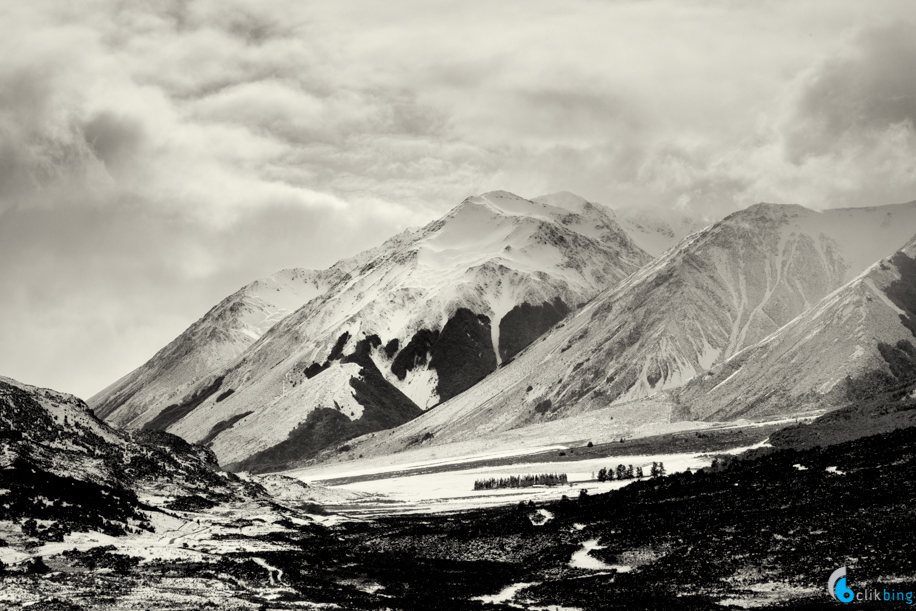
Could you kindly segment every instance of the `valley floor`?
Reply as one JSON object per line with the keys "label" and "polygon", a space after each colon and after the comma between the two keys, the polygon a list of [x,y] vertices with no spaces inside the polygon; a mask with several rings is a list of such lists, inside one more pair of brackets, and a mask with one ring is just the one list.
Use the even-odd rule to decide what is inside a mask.
{"label": "valley floor", "polygon": [[[653,462],[662,462],[669,474],[710,466],[713,453],[736,453],[765,444],[769,434],[785,425],[784,421],[743,426],[724,425],[696,430],[681,431],[595,445],[557,445],[518,451],[493,451],[411,462],[395,461],[386,465],[382,460],[352,461],[291,471],[287,475],[334,489],[363,493],[367,496],[358,502],[331,505],[329,509],[347,515],[364,517],[387,515],[458,511],[526,502],[558,501],[564,496],[576,496],[583,488],[592,495],[621,488],[634,480],[597,481],[596,474],[602,468],[614,469],[620,464],[642,467],[647,478]],[[568,485],[561,486],[487,490],[474,490],[475,480],[547,473],[567,474]]]}
{"label": "valley floor", "polygon": [[[666,455],[638,456],[585,460],[574,463],[547,462],[510,464],[505,466],[455,470],[419,475],[402,475],[386,478],[377,478],[333,486],[341,489],[372,494],[374,499],[358,503],[328,507],[333,511],[338,511],[345,515],[366,516],[461,511],[479,508],[516,504],[521,501],[540,503],[578,495],[583,488],[592,494],[607,492],[627,485],[635,480],[600,482],[593,476],[603,467],[615,467],[621,463],[642,466],[647,476],[653,461],[663,461],[670,473],[708,466],[712,458],[694,454],[670,454]],[[547,473],[566,473],[569,484],[552,486],[541,485],[528,488],[510,488],[491,490],[474,490],[475,480],[516,476],[544,474]]]}
{"label": "valley floor", "polygon": [[[365,517],[325,515],[310,502],[254,502],[222,505],[206,511],[151,512],[156,532],[109,539],[90,533],[68,535],[64,542],[28,548],[14,523],[0,524],[7,547],[0,548],[6,571],[0,582],[0,604],[9,609],[52,610],[95,609],[423,609],[710,609],[764,607],[815,609],[831,603],[824,587],[831,572],[847,566],[849,588],[908,592],[916,589],[916,553],[910,535],[916,520],[916,435],[905,429],[822,448],[776,451],[757,442],[758,449],[717,469],[675,473],[581,495],[578,483],[565,501],[545,498],[480,509]],[[357,503],[383,503],[365,493],[387,481],[370,479],[306,493],[311,498],[351,498]],[[440,493],[420,491],[442,473],[411,477],[404,494],[416,504]],[[686,452],[669,464],[691,466],[710,457]],[[23,560],[42,555],[45,567]],[[497,468],[514,472],[525,462]],[[475,477],[460,471],[449,477]],[[530,464],[533,473],[545,465]]]}

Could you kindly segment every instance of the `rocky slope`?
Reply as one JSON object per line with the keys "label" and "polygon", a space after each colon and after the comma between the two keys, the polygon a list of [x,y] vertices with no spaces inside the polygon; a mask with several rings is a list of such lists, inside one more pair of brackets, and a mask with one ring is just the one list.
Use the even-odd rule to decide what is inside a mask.
{"label": "rocky slope", "polygon": [[[289,601],[291,568],[275,564],[286,553],[300,568],[352,562],[351,554],[338,552],[338,536],[328,529],[340,519],[329,514],[321,505],[364,501],[368,495],[326,489],[281,476],[238,476],[220,471],[212,452],[162,431],[117,432],[96,418],[85,403],[74,397],[0,377],[0,607],[15,609],[244,609],[276,607],[279,596]],[[321,601],[337,596],[346,607],[347,596],[334,593],[324,596],[297,595],[296,599]],[[307,579],[322,586],[328,580],[309,574]]]}
{"label": "rocky slope", "polygon": [[268,496],[261,486],[221,471],[212,452],[199,446],[193,446],[173,435],[156,431],[138,431],[130,434],[112,429],[96,417],[84,402],[72,396],[30,386],[0,376],[0,521],[32,520],[22,531],[34,541],[61,541],[70,532],[92,530],[116,536],[151,528],[149,511],[159,502],[164,509],[182,509],[189,504],[209,507],[224,501]]}
{"label": "rocky slope", "polygon": [[352,436],[401,423],[475,385],[573,310],[649,261],[650,255],[638,248],[604,208],[577,198],[549,196],[542,201],[529,201],[504,191],[469,198],[441,219],[420,229],[407,231],[345,263],[348,270],[331,288],[276,324],[235,360],[185,390],[178,401],[144,406],[130,400],[106,413],[109,420],[129,426],[166,429],[187,439],[209,443],[224,464],[257,468],[248,458],[271,464],[303,455]]}
{"label": "rocky slope", "polygon": [[97,414],[119,426],[130,426],[133,420],[147,411],[173,403],[181,399],[192,386],[233,360],[277,322],[313,298],[322,294],[347,272],[347,261],[323,271],[300,269],[284,270],[268,278],[255,281],[226,298],[160,351],[148,362],[103,390],[88,401]]}
{"label": "rocky slope", "polygon": [[[856,591],[901,592],[902,576],[913,575],[916,565],[909,540],[901,540],[901,527],[916,520],[916,439],[909,429],[823,448],[748,453],[700,470],[673,472],[664,477],[614,482],[612,492],[583,494],[565,488],[569,498],[555,500],[507,495],[502,506],[451,513],[429,513],[354,520],[327,519],[325,528],[291,514],[202,512],[161,532],[175,544],[150,549],[148,537],[138,536],[127,546],[123,537],[106,546],[70,540],[54,549],[38,548],[53,573],[45,576],[11,561],[4,575],[0,599],[17,609],[218,609],[222,610],[343,608],[349,610],[408,609],[598,609],[609,610],[763,608],[810,610],[826,608],[825,580],[840,564],[849,567],[848,585]],[[10,548],[0,548],[0,557],[10,558]],[[886,608],[907,608],[904,600]]]}
{"label": "rocky slope", "polygon": [[[669,390],[675,389],[768,337],[860,274],[874,262],[891,254],[911,237],[916,223],[916,204],[817,212],[797,206],[759,204],[737,213],[688,238],[621,283],[609,289],[519,354],[511,363],[466,392],[386,436],[354,442],[354,452],[374,455],[402,451],[421,438],[428,445],[460,442],[516,428],[556,420],[606,407],[611,418],[617,405],[622,413],[635,401],[642,401],[646,422],[687,417],[712,417],[716,410],[677,415]],[[803,388],[807,370],[819,367],[816,361],[798,362],[792,376]],[[733,401],[736,413],[746,402],[739,398],[744,386],[735,384],[735,396],[722,399],[723,404]],[[899,340],[899,322],[884,341]],[[762,370],[772,385],[780,385],[780,378]],[[688,401],[702,404],[702,391]],[[727,409],[715,417],[735,417]],[[785,405],[783,410],[794,412],[797,406]],[[709,381],[725,379],[715,373]]]}

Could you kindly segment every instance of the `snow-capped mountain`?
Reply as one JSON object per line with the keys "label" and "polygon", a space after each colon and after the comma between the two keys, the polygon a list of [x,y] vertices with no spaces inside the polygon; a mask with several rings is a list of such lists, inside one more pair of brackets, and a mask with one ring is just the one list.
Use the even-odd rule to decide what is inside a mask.
{"label": "snow-capped mountain", "polygon": [[420,229],[404,231],[381,246],[340,264],[349,270],[336,283],[272,327],[234,361],[223,366],[193,386],[171,396],[181,400],[141,405],[128,402],[107,410],[107,419],[134,427],[163,428],[192,441],[207,441],[224,464],[247,467],[284,463],[338,440],[403,423],[419,413],[466,390],[508,361],[546,330],[605,288],[617,284],[652,258],[634,244],[606,209],[577,198],[549,196],[533,202],[503,191],[466,199],[443,218]]}
{"label": "snow-capped mountain", "polygon": [[289,269],[252,283],[226,298],[160,351],[149,361],[92,397],[88,402],[99,416],[119,426],[129,426],[132,420],[149,409],[167,405],[180,399],[195,384],[234,359],[277,322],[313,298],[322,294],[346,273],[348,267],[344,264],[322,271],[302,269]]}
{"label": "snow-capped mountain", "polygon": [[751,418],[837,406],[880,395],[890,390],[911,391],[916,378],[916,241],[915,236],[903,249],[879,262],[775,333],[693,380],[678,395],[678,418],[722,420],[744,417]]}
{"label": "snow-capped mountain", "polygon": [[[890,255],[910,238],[916,225],[916,203],[900,205],[819,212],[792,205],[759,204],[736,213],[691,236],[619,284],[609,288],[484,381],[432,411],[377,440],[360,440],[359,453],[388,453],[405,449],[415,440],[426,439],[431,445],[467,440],[616,405],[633,422],[667,421],[672,418],[672,393],[658,393],[680,387],[711,368],[764,339],[809,310],[881,258]],[[636,414],[626,405],[656,394],[656,400],[633,403]],[[735,405],[746,404],[736,393]],[[781,383],[775,375],[770,383]]]}

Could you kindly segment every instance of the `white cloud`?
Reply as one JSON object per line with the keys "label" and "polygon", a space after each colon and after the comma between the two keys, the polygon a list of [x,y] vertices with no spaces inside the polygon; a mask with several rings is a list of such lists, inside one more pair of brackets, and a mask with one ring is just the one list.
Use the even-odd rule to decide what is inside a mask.
{"label": "white cloud", "polygon": [[[805,3],[605,0],[475,2],[246,0],[137,3],[38,1],[0,6],[0,257],[0,344],[11,347],[0,358],[0,372],[87,395],[143,360],[221,297],[258,276],[294,265],[322,267],[404,228],[431,220],[471,193],[501,188],[527,195],[569,189],[609,205],[660,204],[716,215],[761,200],[823,206],[877,204],[916,198],[913,154],[916,150],[916,60],[907,1],[823,0]],[[60,358],[77,368],[63,378],[60,363],[46,356],[57,336]]]}

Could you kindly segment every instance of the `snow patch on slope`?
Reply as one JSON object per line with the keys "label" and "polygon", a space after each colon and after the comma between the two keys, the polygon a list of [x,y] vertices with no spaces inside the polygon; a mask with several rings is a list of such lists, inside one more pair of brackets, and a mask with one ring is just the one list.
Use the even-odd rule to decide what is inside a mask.
{"label": "snow patch on slope", "polygon": [[351,420],[360,419],[364,409],[355,399],[350,380],[358,377],[361,368],[358,364],[333,362],[330,368],[295,386],[287,386],[282,394],[278,393],[265,401],[265,393],[278,388],[270,384],[260,384],[237,391],[232,397],[236,399],[230,407],[229,401],[202,405],[171,428],[174,433],[193,441],[198,440],[208,433],[213,424],[250,411],[251,413],[215,438],[211,447],[223,463],[233,462],[275,445],[286,439],[291,431],[307,419],[308,414],[318,408],[335,409]]}
{"label": "snow patch on slope", "polygon": [[373,354],[372,359],[388,381],[409,398],[421,409],[426,410],[438,404],[439,400],[437,391],[438,377],[436,370],[422,367],[408,371],[404,379],[400,380],[391,370],[391,362],[379,357],[378,354]]}

